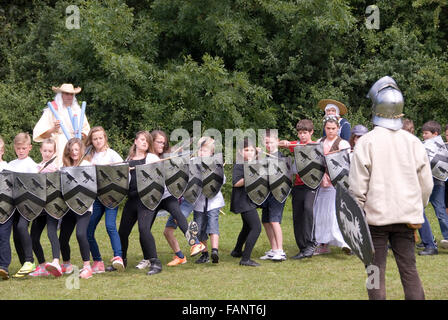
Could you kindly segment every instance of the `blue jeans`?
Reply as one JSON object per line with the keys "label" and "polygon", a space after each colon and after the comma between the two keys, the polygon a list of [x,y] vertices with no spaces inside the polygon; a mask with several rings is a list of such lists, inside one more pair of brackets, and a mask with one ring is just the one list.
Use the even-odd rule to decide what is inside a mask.
{"label": "blue jeans", "polygon": [[[193,205],[183,198],[182,199],[180,206],[180,209],[182,213],[185,217],[186,219],[193,211]],[[172,215],[169,215],[169,217],[167,220],[166,226],[164,227],[170,227],[176,229],[178,225]]]}
{"label": "blue jeans", "polygon": [[[10,217],[8,221],[7,220],[4,224],[0,224],[0,266],[3,270],[8,271],[8,268],[11,262],[11,251],[10,238],[12,229],[13,221],[13,217]],[[18,214],[20,213],[15,213]]]}
{"label": "blue jeans", "polygon": [[93,210],[87,230],[87,235],[91,253],[94,261],[102,261],[101,255],[96,241],[94,235],[96,228],[102,217],[105,212],[105,221],[106,229],[110,239],[112,248],[114,253],[114,256],[118,256],[122,257],[122,251],[120,238],[117,230],[116,223],[116,219],[118,211],[118,205],[116,208],[112,209],[105,207],[97,198],[93,205]]}
{"label": "blue jeans", "polygon": [[219,235],[219,214],[220,208],[216,208],[206,212],[194,211],[194,220],[198,225],[199,232],[198,237],[199,241],[206,241],[209,234],[214,234]]}
{"label": "blue jeans", "polygon": [[433,239],[433,235],[429,221],[428,221],[424,211],[423,212],[424,220],[425,220],[420,229],[418,229],[419,234],[423,244],[426,248],[430,248],[434,249],[435,245]]}
{"label": "blue jeans", "polygon": [[448,216],[446,212],[445,197],[445,186],[441,184],[435,184],[429,200],[434,208],[435,213],[438,219],[442,235],[444,239],[448,240]]}

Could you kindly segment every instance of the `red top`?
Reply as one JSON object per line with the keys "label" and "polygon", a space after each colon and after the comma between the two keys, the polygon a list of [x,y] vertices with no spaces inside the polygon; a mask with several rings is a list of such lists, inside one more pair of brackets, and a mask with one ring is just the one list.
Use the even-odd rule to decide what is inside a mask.
{"label": "red top", "polygon": [[[297,173],[296,176],[294,184],[295,186],[298,185],[304,185],[303,181],[301,179]],[[289,149],[293,154],[295,146],[290,146]],[[288,141],[292,144],[297,144],[300,142],[298,141]],[[311,140],[306,144],[310,143],[314,143],[316,142]]]}

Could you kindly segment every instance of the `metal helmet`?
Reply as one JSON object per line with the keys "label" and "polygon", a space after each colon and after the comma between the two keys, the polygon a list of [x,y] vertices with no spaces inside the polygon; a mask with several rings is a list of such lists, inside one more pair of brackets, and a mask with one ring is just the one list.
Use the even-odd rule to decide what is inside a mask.
{"label": "metal helmet", "polygon": [[371,88],[366,96],[372,100],[373,124],[394,130],[398,130],[402,128],[402,123],[404,100],[403,96],[394,79],[388,76],[385,76],[377,81]]}

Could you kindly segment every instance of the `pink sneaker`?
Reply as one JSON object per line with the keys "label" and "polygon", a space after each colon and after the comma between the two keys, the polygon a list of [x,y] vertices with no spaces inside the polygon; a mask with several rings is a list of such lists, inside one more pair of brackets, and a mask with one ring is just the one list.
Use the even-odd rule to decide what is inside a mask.
{"label": "pink sneaker", "polygon": [[93,273],[96,274],[103,273],[105,272],[105,268],[104,263],[103,261],[94,261],[92,266],[91,268]]}
{"label": "pink sneaker", "polygon": [[40,265],[38,265],[34,271],[29,274],[29,276],[35,277],[44,276],[48,276],[51,274],[43,268],[42,269]]}
{"label": "pink sneaker", "polygon": [[62,269],[60,265],[56,263],[47,263],[45,266],[46,271],[47,271],[52,275],[56,277],[58,277],[62,276]]}
{"label": "pink sneaker", "polygon": [[120,256],[116,256],[110,261],[112,261],[112,265],[116,270],[120,272],[120,271],[124,271],[125,267],[123,261],[123,260]]}
{"label": "pink sneaker", "polygon": [[322,245],[318,246],[315,250],[313,255],[316,255],[327,254],[331,253],[331,249],[327,246],[329,245]]}
{"label": "pink sneaker", "polygon": [[73,271],[73,265],[70,263],[66,263],[68,264],[62,264],[61,266],[61,270],[63,274],[71,274]]}
{"label": "pink sneaker", "polygon": [[80,273],[79,277],[84,279],[88,279],[92,277],[93,272],[91,267],[89,266],[85,266],[80,272]]}

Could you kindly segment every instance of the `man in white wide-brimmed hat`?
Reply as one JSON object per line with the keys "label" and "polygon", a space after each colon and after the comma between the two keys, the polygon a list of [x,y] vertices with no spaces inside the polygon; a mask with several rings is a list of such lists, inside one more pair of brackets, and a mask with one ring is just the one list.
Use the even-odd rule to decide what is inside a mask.
{"label": "man in white wide-brimmed hat", "polygon": [[[58,168],[62,166],[62,159],[63,151],[67,141],[67,138],[60,127],[63,125],[71,138],[75,136],[75,131],[72,124],[69,109],[71,109],[72,116],[79,122],[81,110],[75,95],[82,91],[80,87],[75,88],[72,84],[63,84],[59,87],[52,87],[52,90],[57,94],[51,103],[54,109],[58,114],[61,121],[57,120],[54,114],[49,108],[45,108],[41,117],[33,130],[33,141],[40,142],[47,138],[51,138],[56,141],[57,153],[57,158],[54,162]],[[84,139],[87,136],[90,130],[90,126],[85,115],[84,116],[81,132]]]}

